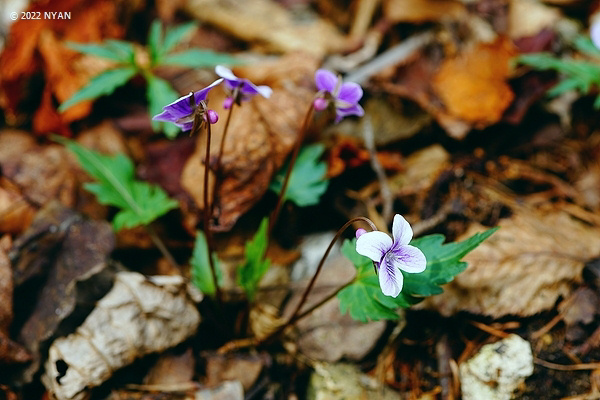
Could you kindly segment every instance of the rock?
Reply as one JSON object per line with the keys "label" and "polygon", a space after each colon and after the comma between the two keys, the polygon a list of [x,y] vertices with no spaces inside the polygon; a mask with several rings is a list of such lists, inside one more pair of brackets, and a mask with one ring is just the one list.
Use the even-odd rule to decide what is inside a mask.
{"label": "rock", "polygon": [[513,392],[525,379],[533,373],[533,357],[530,344],[519,336],[514,334],[500,341],[483,346],[477,355],[460,365],[460,376],[463,396],[463,400],[507,400],[511,398]]}

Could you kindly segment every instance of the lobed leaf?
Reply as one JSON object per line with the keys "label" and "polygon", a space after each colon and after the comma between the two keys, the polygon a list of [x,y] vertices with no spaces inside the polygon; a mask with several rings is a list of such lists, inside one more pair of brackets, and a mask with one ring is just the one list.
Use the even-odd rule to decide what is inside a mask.
{"label": "lobed leaf", "polygon": [[75,154],[81,166],[91,176],[98,182],[84,184],[85,189],[96,195],[98,201],[103,204],[114,206],[120,209],[113,220],[113,228],[117,231],[123,228],[131,228],[136,226],[148,224],[170,210],[177,207],[178,203],[170,198],[160,187],[136,180],[134,176],[134,166],[131,160],[123,154],[117,154],[113,156],[103,154],[86,148],[73,141],[58,137],[54,138],[65,145],[69,150]]}
{"label": "lobed leaf", "polygon": [[[325,148],[323,144],[314,144],[303,147],[300,151],[290,176],[287,189],[283,197],[284,200],[290,200],[300,207],[304,207],[318,204],[321,197],[327,189],[329,182],[325,177],[327,168],[326,163],[320,160]],[[276,174],[269,188],[279,195],[282,188],[286,172],[288,167],[287,166]]]}
{"label": "lobed leaf", "polygon": [[129,64],[133,64],[134,56],[134,48],[132,44],[128,42],[112,39],[114,40],[106,40],[103,42],[98,44],[90,43],[84,43],[68,42],[67,46],[72,49],[80,52]]}
{"label": "lobed leaf", "polygon": [[147,41],[147,47],[150,55],[151,65],[156,65],[159,61],[162,55],[165,51],[163,49],[163,27],[162,23],[159,19],[155,19],[152,23],[149,29]]}
{"label": "lobed leaf", "polygon": [[92,78],[88,84],[83,87],[67,100],[59,106],[58,111],[61,112],[80,102],[87,100],[94,99],[103,95],[111,94],[117,88],[123,85],[137,73],[137,69],[133,67],[127,66],[108,70]]}
{"label": "lobed leaf", "polygon": [[161,65],[174,65],[194,68],[209,67],[221,64],[235,64],[239,62],[233,57],[227,54],[219,53],[210,50],[191,49],[165,55],[161,60]]}
{"label": "lobed leaf", "polygon": [[248,297],[249,301],[253,300],[259,281],[267,270],[270,265],[270,261],[264,258],[267,249],[268,241],[267,235],[268,225],[268,218],[264,217],[261,223],[258,230],[252,239],[245,244],[245,263],[237,267],[237,282],[245,291]]}

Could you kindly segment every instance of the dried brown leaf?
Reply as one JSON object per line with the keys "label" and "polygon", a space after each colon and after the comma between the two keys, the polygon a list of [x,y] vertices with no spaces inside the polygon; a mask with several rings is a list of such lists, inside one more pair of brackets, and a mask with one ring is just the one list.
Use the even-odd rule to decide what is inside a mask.
{"label": "dried brown leaf", "polygon": [[235,354],[229,355],[225,355],[209,354],[206,360],[206,386],[213,387],[226,381],[239,381],[245,390],[249,390],[257,380],[265,365],[265,361],[264,357],[256,356],[248,356]]}
{"label": "dried brown leaf", "polygon": [[330,53],[339,52],[344,46],[345,42],[343,37],[334,25],[316,16],[310,21],[295,18],[291,11],[272,0],[232,0],[225,2],[217,0],[188,0],[185,10],[196,18],[215,26],[227,33],[256,45],[266,46],[267,50],[287,53],[301,51],[318,57],[322,57]]}
{"label": "dried brown leaf", "polygon": [[419,23],[431,21],[439,21],[443,19],[455,19],[461,16],[466,15],[467,11],[465,6],[462,2],[453,0],[386,0],[384,3],[384,14],[391,22],[404,22]]}
{"label": "dried brown leaf", "polygon": [[[290,55],[270,64],[259,64],[235,72],[245,77],[247,70],[250,76],[255,69],[277,72],[294,70],[288,75],[270,75],[268,82],[273,88],[273,95],[268,99],[257,96],[240,107],[235,108],[225,142],[220,181],[216,198],[214,217],[217,221],[214,228],[221,231],[229,230],[241,215],[252,207],[265,193],[273,175],[283,164],[297,137],[297,133],[310,103],[312,90],[302,85],[311,81],[317,64],[314,59],[297,55]],[[206,143],[206,134],[199,136],[195,153],[187,160],[181,176],[181,186],[191,195],[195,204],[188,210],[188,226],[195,226],[197,214],[193,207],[203,209],[204,158]],[[224,124],[214,125],[211,147],[212,160],[209,165],[213,166],[222,135]],[[224,117],[226,113],[221,107],[222,100],[212,99],[211,106]],[[214,172],[210,171],[210,188],[214,185]],[[257,85],[265,81],[254,80]]]}
{"label": "dried brown leaf", "polygon": [[[553,307],[558,298],[569,293],[573,282],[579,280],[586,260],[600,254],[600,232],[598,228],[588,226],[561,210],[545,212],[527,209],[517,209],[512,217],[500,221],[501,229],[463,259],[469,263],[467,270],[458,276],[452,283],[445,285],[443,294],[426,299],[424,305],[438,310],[444,315],[450,315],[461,310],[498,317],[510,314],[528,316]],[[483,228],[474,224],[462,237],[467,237]]]}
{"label": "dried brown leaf", "polygon": [[179,276],[158,276],[147,278],[136,272],[120,272],[115,277],[113,288],[99,302],[75,333],[55,340],[50,347],[45,373],[42,379],[45,386],[59,400],[73,400],[87,398],[89,389],[98,386],[111,376],[115,370],[131,363],[137,358],[150,353],[159,352],[180,343],[195,332],[200,321],[200,315],[188,293],[185,281]]}

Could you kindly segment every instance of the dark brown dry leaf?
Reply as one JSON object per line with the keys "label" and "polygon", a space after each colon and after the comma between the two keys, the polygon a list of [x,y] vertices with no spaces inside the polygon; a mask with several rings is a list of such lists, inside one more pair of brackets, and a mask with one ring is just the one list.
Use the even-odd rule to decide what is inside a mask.
{"label": "dark brown dry leaf", "polygon": [[11,182],[4,178],[0,178],[0,233],[5,233],[20,234],[29,226],[35,214],[35,210],[18,191]]}
{"label": "dark brown dry leaf", "polygon": [[9,330],[13,317],[13,280],[11,264],[7,253],[11,246],[11,242],[10,237],[6,235],[0,238],[0,364],[8,364],[29,361],[31,357],[22,346],[11,340]]}
{"label": "dark brown dry leaf", "polygon": [[[467,270],[456,277],[453,282],[444,286],[444,293],[424,300],[423,306],[436,309],[444,315],[450,315],[460,311],[466,311],[498,317],[510,314],[521,316],[529,316],[553,307],[560,296],[565,296],[570,293],[573,282],[580,280],[585,261],[600,254],[600,230],[583,223],[561,210],[543,211],[523,208],[514,210],[514,214],[508,219],[499,220],[501,229],[463,259],[469,263]],[[483,231],[483,227],[473,224],[462,237],[470,237],[474,232]]]}
{"label": "dark brown dry leaf", "polygon": [[432,21],[438,21],[448,19],[456,19],[467,14],[467,10],[463,2],[452,0],[386,0],[384,3],[384,14],[387,19],[393,22],[403,22],[420,23]]}
{"label": "dark brown dry leaf", "polygon": [[275,1],[269,0],[230,0],[226,2],[215,0],[188,0],[185,9],[189,14],[202,21],[215,26],[227,33],[258,46],[264,46],[269,51],[283,52],[287,53],[300,51],[320,58],[327,54],[341,51],[345,44],[344,38],[334,25],[316,15],[312,21],[308,21],[304,18],[295,18],[291,11],[283,7]]}
{"label": "dark brown dry leaf", "polygon": [[[215,224],[214,229],[218,231],[227,231],[233,226],[239,217],[253,206],[265,193],[273,175],[283,164],[296,139],[299,128],[310,104],[313,91],[301,84],[312,81],[312,77],[316,68],[316,59],[291,55],[270,64],[256,64],[243,70],[234,71],[244,77],[240,72],[259,69],[276,72],[292,70],[296,72],[285,75],[270,75],[268,82],[274,90],[272,96],[268,99],[257,96],[250,101],[235,109],[227,135],[222,162],[221,176],[214,209]],[[186,225],[193,230],[197,220],[197,212],[194,208],[203,209],[204,158],[206,143],[206,135],[202,134],[198,140],[195,153],[187,160],[181,176],[181,186],[191,195],[195,204],[190,208],[185,203],[182,206],[188,217]],[[218,150],[224,124],[215,124],[211,146],[212,167]],[[222,101],[213,98],[210,105],[225,119],[226,112],[221,107]],[[210,188],[214,185],[215,172],[210,171]],[[266,82],[255,80],[254,84],[262,84]]]}
{"label": "dark brown dry leaf", "polygon": [[226,381],[239,381],[242,385],[245,391],[249,390],[255,383],[266,364],[266,356],[256,356],[235,354],[227,355],[208,354],[206,357],[206,380],[205,384],[209,387],[214,387]]}
{"label": "dark brown dry leaf", "polygon": [[174,354],[170,352],[166,352],[162,354],[155,364],[150,370],[144,379],[144,383],[148,385],[174,385],[182,383],[191,383],[195,372],[195,366],[196,362],[192,348],[188,348],[186,351],[180,354]]}
{"label": "dark brown dry leaf", "polygon": [[598,294],[592,289],[588,287],[580,287],[566,299],[561,302],[558,306],[558,310],[562,316],[563,320],[567,326],[572,326],[579,323],[585,324],[589,324],[594,321],[595,315],[600,314],[600,299]]}
{"label": "dark brown dry leaf", "polygon": [[34,356],[34,362],[23,374],[23,381],[29,381],[39,366],[40,358],[49,342],[56,334],[64,334],[63,329],[72,329],[65,322],[66,318],[80,319],[81,315],[73,314],[82,303],[81,313],[89,312],[89,307],[108,290],[112,282],[113,266],[107,266],[106,261],[115,244],[114,234],[110,225],[106,222],[84,220],[82,216],[66,208],[57,202],[51,202],[39,211],[30,228],[19,238],[15,241],[11,254],[15,270],[15,282],[21,285],[33,277],[46,278],[36,298],[31,296],[31,289],[18,291],[16,301],[25,304],[34,303],[33,310],[21,328],[19,339]]}
{"label": "dark brown dry leaf", "polygon": [[50,347],[45,373],[41,379],[47,388],[58,400],[79,400],[88,398],[90,389],[100,385],[112,375],[114,371],[129,364],[138,358],[150,353],[163,351],[180,343],[195,332],[200,322],[200,315],[188,291],[186,281],[180,276],[158,276],[147,278],[136,272],[118,272],[112,289],[102,298],[75,333],[56,339]]}

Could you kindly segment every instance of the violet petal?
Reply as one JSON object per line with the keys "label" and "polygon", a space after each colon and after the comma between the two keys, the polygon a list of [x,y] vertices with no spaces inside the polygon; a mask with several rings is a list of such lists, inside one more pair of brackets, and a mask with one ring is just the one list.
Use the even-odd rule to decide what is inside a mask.
{"label": "violet petal", "polygon": [[329,92],[333,92],[336,88],[338,80],[338,77],[330,71],[323,69],[318,69],[315,74],[315,82],[318,90],[324,90]]}
{"label": "violet petal", "polygon": [[358,238],[356,244],[356,251],[360,254],[369,258],[374,261],[379,262],[392,245],[392,240],[386,233],[378,231],[366,232]]}
{"label": "violet petal", "polygon": [[397,213],[394,217],[392,227],[392,232],[395,246],[396,244],[403,245],[407,245],[411,241],[413,236],[413,232],[411,227],[404,217]]}
{"label": "violet petal", "polygon": [[403,276],[400,270],[399,270],[392,264],[386,259],[380,264],[379,273],[379,281],[381,289],[384,295],[393,297],[397,297],[400,293],[402,289],[403,285]]}
{"label": "violet petal", "polygon": [[394,256],[394,265],[398,268],[409,273],[422,273],[426,268],[426,258],[422,251],[415,246],[407,245],[401,245],[398,249],[393,251]]}

